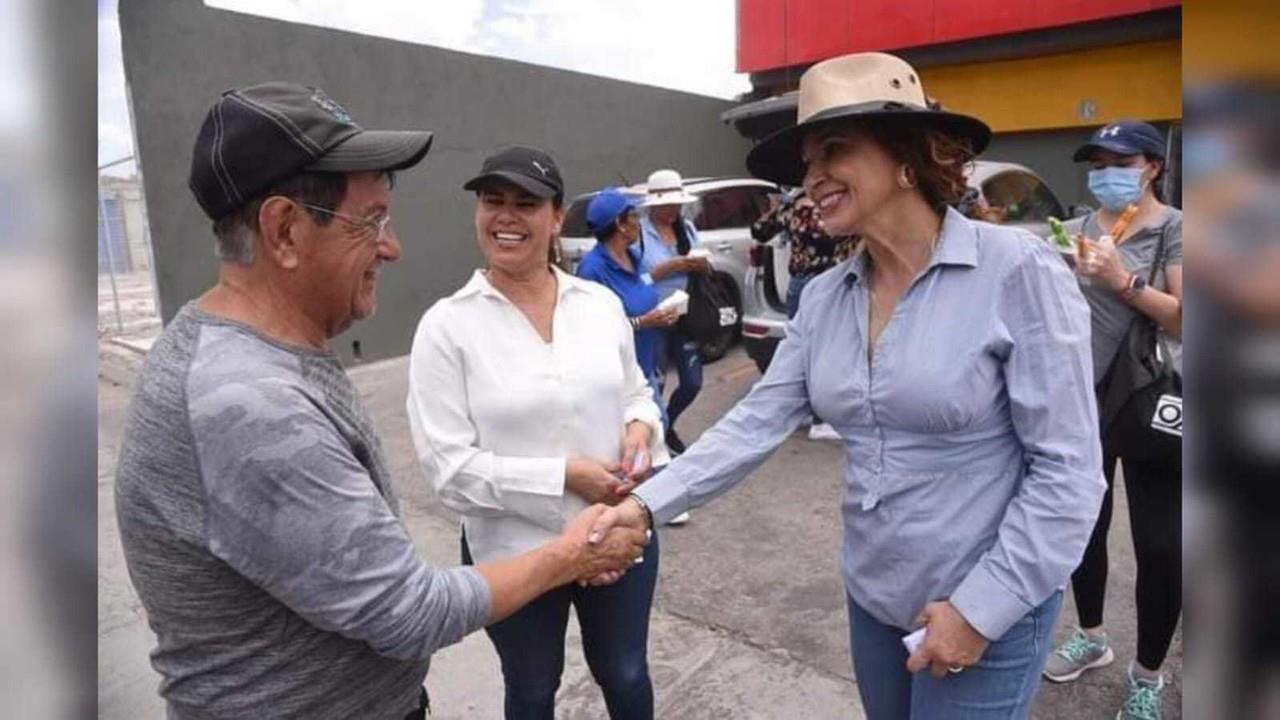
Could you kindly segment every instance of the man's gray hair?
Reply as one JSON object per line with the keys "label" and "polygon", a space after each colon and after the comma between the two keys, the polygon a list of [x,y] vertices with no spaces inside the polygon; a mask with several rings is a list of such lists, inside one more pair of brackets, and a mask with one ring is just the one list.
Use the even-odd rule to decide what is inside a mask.
{"label": "man's gray hair", "polygon": [[215,223],[215,254],[219,261],[248,266],[252,264],[256,256],[256,249],[258,238],[256,227],[251,227],[242,221],[237,221],[224,228]]}
{"label": "man's gray hair", "polygon": [[[271,196],[284,196],[299,202],[333,211],[341,204],[347,189],[346,174],[322,172],[303,172],[281,182],[258,197],[215,221],[213,227],[215,238],[215,255],[223,262],[249,266],[255,261],[260,237],[258,225],[258,214],[264,201]],[[311,210],[307,210],[321,227],[333,220],[329,215]]]}

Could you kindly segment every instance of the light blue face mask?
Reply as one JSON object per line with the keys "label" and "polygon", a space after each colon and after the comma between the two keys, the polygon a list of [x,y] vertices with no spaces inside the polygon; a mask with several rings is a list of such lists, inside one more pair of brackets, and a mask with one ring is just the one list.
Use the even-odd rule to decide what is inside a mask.
{"label": "light blue face mask", "polygon": [[1088,174],[1088,187],[1090,191],[1103,207],[1111,211],[1117,212],[1140,199],[1145,189],[1145,184],[1142,180],[1143,168],[1115,167],[1105,167],[1105,168],[1090,170]]}

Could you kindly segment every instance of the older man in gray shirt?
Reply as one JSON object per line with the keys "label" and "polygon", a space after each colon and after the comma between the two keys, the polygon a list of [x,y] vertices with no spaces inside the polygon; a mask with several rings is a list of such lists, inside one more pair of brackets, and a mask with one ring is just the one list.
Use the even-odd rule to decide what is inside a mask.
{"label": "older man in gray shirt", "polygon": [[465,568],[431,568],[418,557],[399,515],[381,445],[349,379],[326,341],[375,310],[378,267],[400,258],[399,242],[390,226],[390,172],[416,165],[429,150],[430,132],[365,131],[319,89],[275,82],[226,92],[210,109],[195,144],[189,186],[213,223],[221,265],[218,284],[178,313],[145,361],[127,424],[116,483],[117,511],[128,567],[159,643],[151,656],[172,718],[389,718],[422,717],[427,703],[422,687],[431,654],[558,585],[620,571],[643,551],[644,533],[632,530],[588,544],[587,529],[603,508],[588,509],[554,542],[511,560]]}

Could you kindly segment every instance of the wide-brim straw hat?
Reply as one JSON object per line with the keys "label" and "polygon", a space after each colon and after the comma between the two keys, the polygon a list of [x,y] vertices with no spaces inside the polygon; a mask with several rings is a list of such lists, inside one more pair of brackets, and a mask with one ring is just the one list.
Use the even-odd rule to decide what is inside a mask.
{"label": "wide-brim straw hat", "polygon": [[649,177],[646,186],[646,197],[641,204],[644,208],[663,205],[682,205],[698,201],[697,197],[688,193],[684,190],[682,177],[677,171],[669,169],[655,170]]}
{"label": "wide-brim straw hat", "polygon": [[974,117],[929,107],[919,75],[909,64],[897,57],[883,53],[857,53],[827,60],[813,65],[801,76],[796,125],[778,131],[765,138],[752,149],[747,158],[747,167],[753,175],[785,185],[800,185],[806,171],[801,156],[802,143],[806,135],[818,128],[851,121],[902,122],[939,130],[953,137],[970,141],[975,155],[989,145],[991,131],[988,125]]}

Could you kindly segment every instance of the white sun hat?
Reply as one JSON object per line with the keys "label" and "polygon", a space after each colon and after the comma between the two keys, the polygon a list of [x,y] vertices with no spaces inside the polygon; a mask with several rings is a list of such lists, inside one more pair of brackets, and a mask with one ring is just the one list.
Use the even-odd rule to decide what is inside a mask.
{"label": "white sun hat", "polygon": [[649,177],[647,183],[647,194],[641,205],[647,207],[666,205],[682,205],[694,202],[699,198],[684,191],[681,175],[677,171],[670,169],[661,169],[653,172]]}

